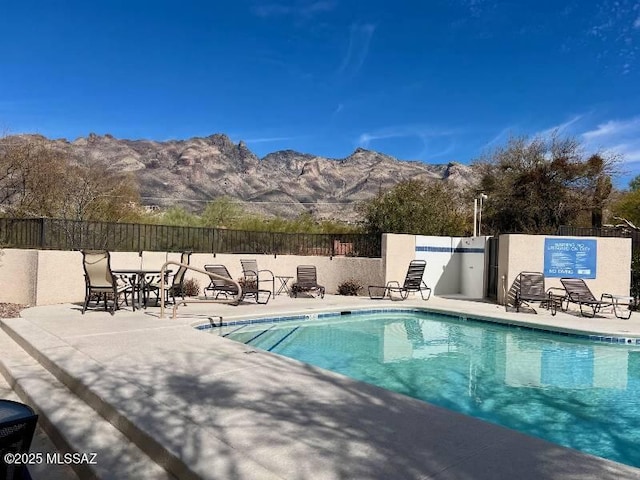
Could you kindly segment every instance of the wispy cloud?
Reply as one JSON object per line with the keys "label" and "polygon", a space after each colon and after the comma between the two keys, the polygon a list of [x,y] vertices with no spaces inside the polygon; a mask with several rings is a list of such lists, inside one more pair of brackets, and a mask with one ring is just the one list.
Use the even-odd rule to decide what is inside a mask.
{"label": "wispy cloud", "polygon": [[581,135],[585,148],[590,151],[602,151],[620,155],[625,163],[629,163],[640,162],[640,116],[619,120],[610,120],[599,124],[593,129],[583,132]]}
{"label": "wispy cloud", "polygon": [[291,5],[280,3],[267,3],[256,5],[251,9],[254,14],[261,17],[276,17],[289,16],[301,19],[309,19],[321,13],[332,11],[336,5],[336,1],[324,0],[316,1],[301,1]]}
{"label": "wispy cloud", "polygon": [[[356,142],[357,145],[365,148],[369,148],[373,142],[384,140],[402,138],[416,138],[420,140],[423,147],[421,151],[415,155],[418,158],[435,158],[449,154],[454,150],[455,144],[453,137],[455,131],[419,125],[397,125],[385,127],[359,135]],[[438,148],[433,144],[438,142]]]}
{"label": "wispy cloud", "polygon": [[289,137],[283,136],[281,137],[261,137],[244,139],[243,141],[247,144],[251,144],[268,143],[272,142],[291,141],[298,137]]}
{"label": "wispy cloud", "polygon": [[565,135],[570,135],[574,128],[585,116],[583,115],[576,115],[564,122],[553,126],[538,132],[532,136],[537,137],[548,137],[554,134]]}
{"label": "wispy cloud", "polygon": [[618,137],[630,134],[636,134],[640,133],[640,117],[636,117],[628,120],[611,120],[607,122],[599,124],[595,129],[585,132],[582,134],[586,141],[592,141],[601,138],[607,139],[613,137]]}
{"label": "wispy cloud", "polygon": [[356,75],[364,63],[368,54],[371,40],[375,30],[376,26],[372,24],[352,24],[350,30],[350,34],[348,47],[338,71],[339,75],[345,77],[352,77]]}
{"label": "wispy cloud", "polygon": [[504,128],[500,131],[489,141],[482,146],[483,150],[489,149],[499,144],[504,144],[507,139],[515,132],[517,126],[511,125]]}

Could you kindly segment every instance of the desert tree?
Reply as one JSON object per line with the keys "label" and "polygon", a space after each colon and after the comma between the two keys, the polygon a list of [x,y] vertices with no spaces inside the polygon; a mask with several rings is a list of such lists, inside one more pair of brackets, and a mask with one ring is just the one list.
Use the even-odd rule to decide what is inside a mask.
{"label": "desert tree", "polygon": [[60,179],[64,177],[68,163],[66,158],[61,152],[48,147],[43,140],[38,137],[27,139],[20,137],[6,137],[0,145],[0,204],[5,212],[17,216],[53,216],[57,213],[62,186]]}
{"label": "desert tree", "polygon": [[633,178],[629,184],[629,189],[618,193],[616,201],[612,204],[611,209],[614,220],[621,221],[627,220],[637,227],[640,227],[640,175]]}
{"label": "desert tree", "polygon": [[231,198],[226,196],[222,196],[208,203],[200,216],[200,223],[206,227],[221,227],[232,228],[237,221],[245,214],[242,206]]}
{"label": "desert tree", "polygon": [[359,205],[358,210],[362,216],[363,229],[370,233],[400,233],[430,235],[446,235],[453,236],[468,233],[470,226],[468,212],[465,211],[462,192],[439,180],[428,181],[416,180],[407,180],[399,183],[387,191],[380,191],[376,197]]}
{"label": "desert tree", "polygon": [[64,150],[51,145],[43,138],[36,136],[14,136],[0,139],[0,204],[5,213],[15,216],[34,217],[45,217],[80,220],[123,221],[134,215],[139,204],[139,196],[136,183],[130,175],[116,171],[104,163],[80,159],[71,159]]}
{"label": "desert tree", "polygon": [[181,226],[190,227],[199,226],[201,222],[199,217],[182,206],[175,205],[170,207],[161,213],[157,218],[160,224],[175,226]]}
{"label": "desert tree", "polygon": [[556,134],[545,137],[530,138],[525,137],[511,138],[506,146],[500,147],[474,162],[475,167],[481,172],[477,191],[489,194],[490,201],[486,202],[483,211],[483,224],[490,233],[554,233],[560,225],[575,225],[582,222],[598,226],[602,221],[602,213],[612,189],[611,179],[618,161],[617,157],[603,154],[585,155],[579,142],[573,138],[562,138]]}
{"label": "desert tree", "polygon": [[63,185],[58,216],[65,219],[113,222],[134,221],[139,215],[139,207],[140,199],[136,182],[130,173],[115,171],[102,162],[90,161],[82,165],[69,165],[65,176],[61,181]]}

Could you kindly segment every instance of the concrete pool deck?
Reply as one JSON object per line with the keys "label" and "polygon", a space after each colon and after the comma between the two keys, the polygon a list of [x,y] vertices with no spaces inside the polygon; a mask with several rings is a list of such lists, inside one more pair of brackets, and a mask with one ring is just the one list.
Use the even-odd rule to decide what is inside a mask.
{"label": "concrete pool deck", "polygon": [[421,307],[496,318],[525,325],[619,337],[640,338],[640,315],[634,313],[629,320],[619,320],[608,314],[592,319],[560,312],[554,318],[545,309],[537,309],[539,314],[505,312],[503,307],[488,303],[434,297],[426,302],[418,299],[396,302],[327,295],[325,299],[277,297],[266,305],[191,304],[178,308],[178,317],[160,319],[158,307],[134,312],[126,308],[112,316],[100,310],[81,315],[79,306],[70,304],[31,308],[22,312],[22,318],[1,320],[0,338],[0,371],[23,401],[33,406],[41,415],[40,423],[61,451],[95,452],[97,464],[76,467],[79,478],[320,479],[623,479],[640,478],[640,470],[591,456],[366,384],[300,362],[265,352],[193,329],[193,325],[222,317],[226,320],[243,317],[382,307]]}

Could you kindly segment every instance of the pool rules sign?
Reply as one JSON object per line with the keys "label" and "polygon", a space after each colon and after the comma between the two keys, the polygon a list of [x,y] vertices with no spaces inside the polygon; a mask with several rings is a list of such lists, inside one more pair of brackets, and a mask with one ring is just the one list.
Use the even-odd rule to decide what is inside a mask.
{"label": "pool rules sign", "polygon": [[591,239],[581,239],[552,237],[554,238],[545,238],[544,249],[544,272],[545,276],[553,278],[575,278],[592,279],[596,278],[596,260],[597,240]]}

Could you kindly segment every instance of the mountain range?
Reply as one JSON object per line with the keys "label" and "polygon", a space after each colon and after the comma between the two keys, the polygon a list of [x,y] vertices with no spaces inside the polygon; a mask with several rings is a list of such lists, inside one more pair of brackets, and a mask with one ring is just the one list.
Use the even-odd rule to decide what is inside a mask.
{"label": "mountain range", "polygon": [[404,161],[379,152],[358,148],[346,158],[334,159],[290,150],[276,151],[259,159],[242,141],[235,143],[223,134],[179,140],[158,141],[117,139],[111,135],[92,134],[70,141],[63,139],[50,139],[37,135],[19,135],[25,139],[36,138],[67,154],[78,163],[94,161],[106,162],[111,168],[132,173],[138,182],[143,204],[151,208],[179,205],[193,211],[199,211],[211,200],[224,195],[243,203],[246,210],[262,214],[292,217],[308,210],[319,218],[330,218],[348,221],[356,218],[355,203],[373,198],[379,191],[389,189],[399,182],[406,179],[438,180],[450,183],[453,188],[462,188],[474,182],[476,175],[473,167],[453,162],[446,164],[430,164],[417,161]]}

